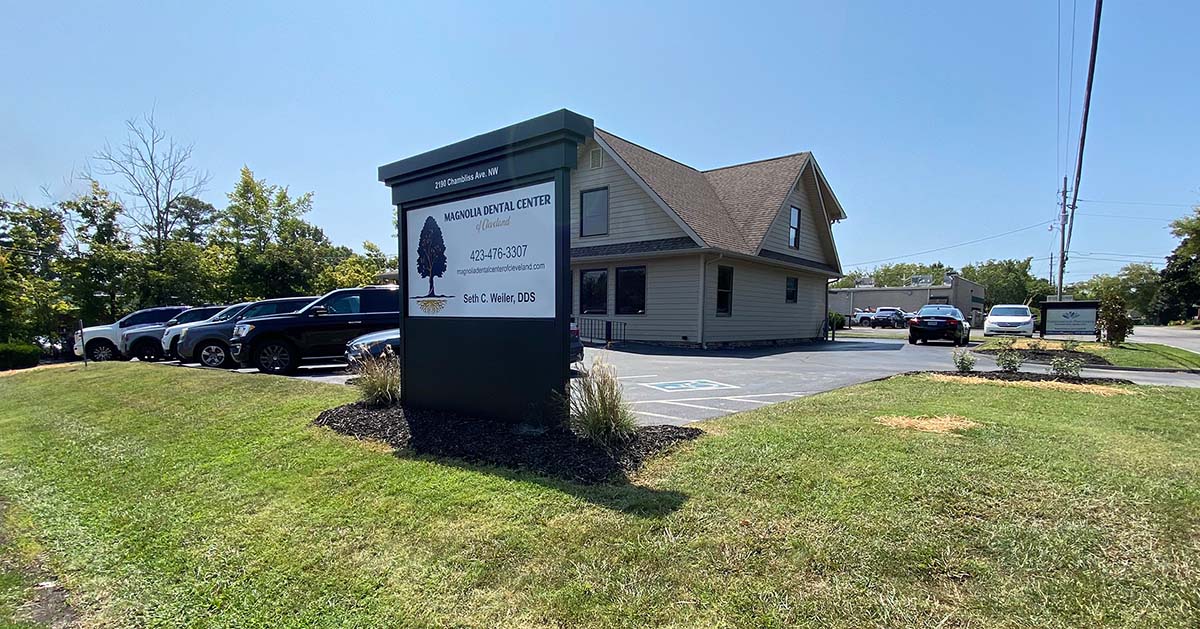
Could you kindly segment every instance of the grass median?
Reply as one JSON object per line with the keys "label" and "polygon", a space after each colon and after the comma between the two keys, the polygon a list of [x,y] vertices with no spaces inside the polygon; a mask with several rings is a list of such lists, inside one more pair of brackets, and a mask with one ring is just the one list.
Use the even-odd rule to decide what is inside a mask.
{"label": "grass median", "polygon": [[710,434],[654,461],[626,485],[584,486],[539,476],[395,452],[309,425],[320,411],[353,399],[351,389],[290,379],[125,363],[104,363],[12,375],[0,380],[0,492],[8,547],[39,548],[41,569],[57,576],[86,622],[101,625],[344,626],[842,626],[939,624],[946,626],[1195,626],[1200,620],[1200,417],[1200,391],[1124,386],[1120,395],[905,376],[775,405],[703,425]]}
{"label": "grass median", "polygon": [[[1170,346],[1153,343],[1126,342],[1114,347],[1105,344],[1093,342],[1081,342],[1074,351],[1098,356],[1114,366],[1128,367],[1179,369],[1200,369],[1200,354]],[[1055,340],[1023,339],[1015,339],[1014,348],[1020,350],[1038,349],[1051,352],[1063,350],[1063,342]],[[1000,349],[1001,339],[993,337],[974,349],[978,351],[992,351]]]}

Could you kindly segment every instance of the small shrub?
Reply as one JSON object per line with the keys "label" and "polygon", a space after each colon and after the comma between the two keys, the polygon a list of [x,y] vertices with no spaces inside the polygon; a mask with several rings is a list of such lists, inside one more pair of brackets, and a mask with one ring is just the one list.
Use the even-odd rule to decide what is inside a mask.
{"label": "small shrub", "polygon": [[1079,377],[1082,368],[1084,363],[1082,359],[1065,356],[1057,356],[1051,359],[1050,366],[1050,373],[1055,376],[1062,377]]}
{"label": "small shrub", "polygon": [[1002,337],[996,340],[996,345],[1000,351],[1004,351],[1011,350],[1015,347],[1016,339],[1012,337]]}
{"label": "small shrub", "polygon": [[1069,352],[1074,352],[1078,351],[1081,344],[1078,340],[1074,339],[1069,339],[1061,342],[1061,350]]}
{"label": "small shrub", "polygon": [[958,372],[963,373],[968,373],[973,371],[976,363],[976,359],[973,353],[967,350],[955,350],[952,355],[954,364]]}
{"label": "small shrub", "polygon": [[1108,294],[1101,298],[1097,319],[1097,324],[1101,332],[1104,343],[1111,346],[1117,346],[1124,342],[1133,331],[1133,321],[1128,312],[1128,307],[1125,301],[1119,294]]}
{"label": "small shrub", "polygon": [[1024,361],[1024,356],[1021,352],[1011,349],[1006,349],[1000,351],[996,356],[996,361],[1001,370],[1005,372],[1012,373],[1018,372]]}
{"label": "small shrub", "polygon": [[1028,349],[1035,351],[1042,351],[1045,347],[1044,343],[1040,340],[1030,340],[1028,344]]}
{"label": "small shrub", "polygon": [[568,418],[569,428],[580,437],[608,446],[623,442],[633,435],[636,429],[633,413],[624,400],[621,387],[614,367],[598,357],[592,363],[586,374],[572,381],[571,389],[570,410]]}
{"label": "small shrub", "polygon": [[0,343],[0,370],[7,370],[29,368],[37,365],[41,355],[41,349],[35,345],[23,343]]}
{"label": "small shrub", "polygon": [[392,406],[400,401],[400,362],[392,349],[389,345],[378,358],[365,353],[363,357],[354,361],[351,367],[356,376],[353,385],[359,390],[360,400],[369,406]]}
{"label": "small shrub", "polygon": [[830,328],[836,330],[844,329],[846,326],[846,317],[840,313],[830,311],[828,314],[828,319]]}

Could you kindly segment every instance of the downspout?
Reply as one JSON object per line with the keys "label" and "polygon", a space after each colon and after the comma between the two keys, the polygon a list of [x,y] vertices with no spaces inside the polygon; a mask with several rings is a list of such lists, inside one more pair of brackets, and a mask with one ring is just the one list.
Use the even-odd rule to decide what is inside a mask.
{"label": "downspout", "polygon": [[724,253],[719,253],[717,257],[711,261],[706,260],[704,254],[701,254],[700,259],[701,266],[699,300],[699,344],[702,349],[707,349],[704,334],[705,311],[706,299],[706,273],[707,265],[711,262],[719,262],[723,257]]}

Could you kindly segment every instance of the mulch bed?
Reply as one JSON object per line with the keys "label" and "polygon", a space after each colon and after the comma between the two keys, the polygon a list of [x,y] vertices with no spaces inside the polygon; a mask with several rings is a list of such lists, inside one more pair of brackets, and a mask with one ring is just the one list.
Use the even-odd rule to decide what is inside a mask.
{"label": "mulch bed", "polygon": [[1042,381],[1056,381],[1070,384],[1093,385],[1130,385],[1135,383],[1127,379],[1100,377],[1082,377],[1060,376],[1043,373],[991,371],[962,372],[953,371],[930,371],[926,372],[911,372],[915,374],[925,373],[929,374],[970,377],[990,380],[1035,382]]}
{"label": "mulch bed", "polygon": [[[1061,350],[1043,350],[1021,349],[1017,351],[1023,355],[1026,361],[1044,363],[1049,363],[1053,358],[1060,357],[1079,359],[1086,365],[1112,365],[1110,361],[1098,355],[1085,352]],[[992,355],[998,354],[1002,350],[994,349],[976,349],[976,353]]]}
{"label": "mulch bed", "polygon": [[440,412],[397,407],[376,408],[357,402],[324,411],[313,421],[315,425],[326,427],[345,435],[384,442],[399,450],[425,455],[459,459],[470,463],[531,471],[540,474],[587,484],[623,481],[626,474],[637,470],[650,458],[669,449],[678,442],[695,439],[704,432],[697,428],[669,426],[640,427],[630,440],[616,448],[608,449],[580,438],[564,428],[549,429],[544,432],[517,429],[511,424],[483,420]]}

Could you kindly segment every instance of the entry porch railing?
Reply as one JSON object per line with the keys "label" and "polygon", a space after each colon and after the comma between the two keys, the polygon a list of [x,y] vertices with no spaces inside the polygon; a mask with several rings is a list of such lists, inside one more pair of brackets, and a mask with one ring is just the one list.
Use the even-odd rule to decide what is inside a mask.
{"label": "entry porch railing", "polygon": [[578,327],[581,340],[588,342],[609,344],[625,342],[626,322],[595,318],[577,317],[575,320]]}

